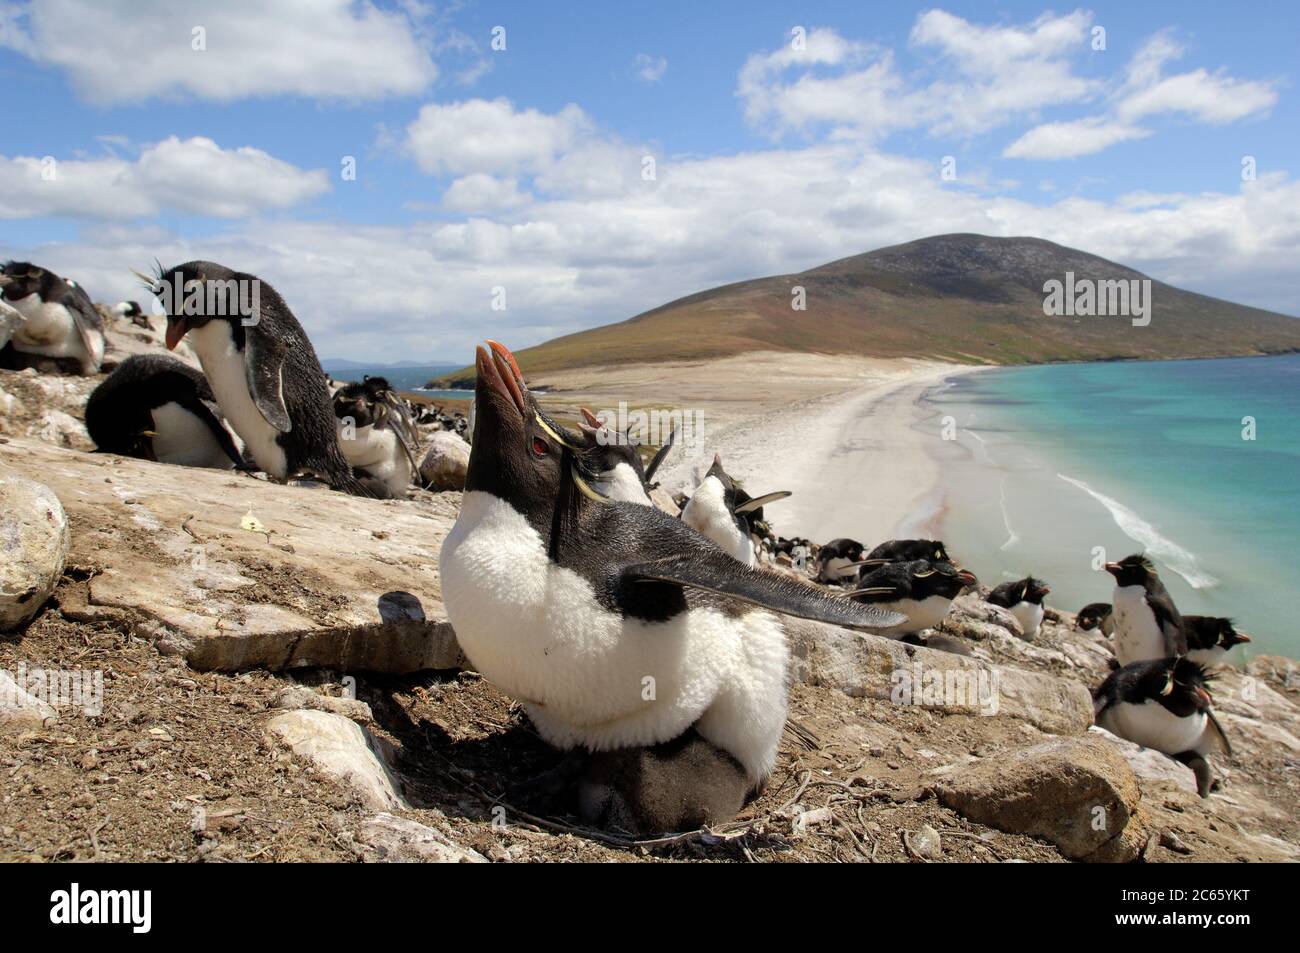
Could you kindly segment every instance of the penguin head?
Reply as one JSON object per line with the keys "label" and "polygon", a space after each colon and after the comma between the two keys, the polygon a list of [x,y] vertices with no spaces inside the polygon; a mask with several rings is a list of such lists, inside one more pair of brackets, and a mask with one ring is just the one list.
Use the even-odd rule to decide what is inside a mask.
{"label": "penguin head", "polygon": [[1218,648],[1228,651],[1237,645],[1252,642],[1251,636],[1237,630],[1230,618],[1198,616],[1193,615],[1184,617],[1184,625],[1190,647],[1203,649]]}
{"label": "penguin head", "polygon": [[1144,586],[1158,575],[1153,563],[1142,554],[1135,554],[1126,557],[1118,563],[1107,563],[1104,568],[1115,578],[1117,586],[1121,587],[1138,586]]}
{"label": "penguin head", "polygon": [[1017,584],[1016,590],[1021,601],[1028,602],[1032,604],[1041,605],[1044,597],[1050,593],[1050,588],[1045,581],[1029,576]]}
{"label": "penguin head", "polygon": [[388,382],[383,377],[366,377],[362,381],[345,384],[336,391],[333,398],[334,413],[337,419],[351,418],[355,426],[359,428],[374,425],[382,416],[389,392]]}
{"label": "penguin head", "polygon": [[[190,330],[203,327],[212,321],[225,320],[237,326],[244,322],[255,323],[262,316],[244,313],[248,290],[258,279],[216,263],[201,260],[188,262],[166,270],[158,267],[158,275],[151,277],[135,272],[160,302],[167,315],[165,344],[172,351]],[[271,290],[260,283],[259,295]]]}
{"label": "penguin head", "polygon": [[584,420],[579,424],[583,443],[596,475],[597,489],[606,492],[606,487],[618,484],[625,480],[639,485],[648,492],[648,482],[637,444],[628,433],[610,428],[585,406],[581,410]]}
{"label": "penguin head", "polygon": [[1102,603],[1093,603],[1082,608],[1076,615],[1076,626],[1083,631],[1089,631],[1100,626],[1104,618],[1111,613],[1111,605]]}
{"label": "penguin head", "polygon": [[62,278],[47,269],[26,262],[8,261],[0,270],[0,298],[10,301],[19,301],[34,294],[39,296],[42,301],[51,301],[66,285]]}
{"label": "penguin head", "polygon": [[1214,676],[1210,674],[1199,664],[1186,657],[1182,656],[1162,659],[1141,677],[1138,687],[1139,693],[1145,697],[1157,701],[1175,716],[1184,717],[1209,710],[1214,703],[1208,687]]}
{"label": "penguin head", "polygon": [[1221,624],[1218,633],[1217,645],[1226,650],[1230,650],[1238,644],[1247,643],[1253,641],[1248,634],[1236,630],[1231,619],[1224,618],[1219,620]]}
{"label": "penguin head", "polygon": [[484,491],[504,500],[527,515],[551,511],[558,500],[564,499],[576,506],[585,505],[584,501],[609,502],[591,487],[597,475],[584,441],[544,414],[526,385],[514,356],[505,346],[489,339],[488,348],[478,347],[476,353],[475,423],[465,490]]}
{"label": "penguin head", "polygon": [[930,542],[933,548],[931,555],[927,557],[939,562],[954,563],[954,562],[947,553],[945,545],[942,540],[934,540]]}
{"label": "penguin head", "polygon": [[947,561],[916,560],[907,564],[907,570],[910,576],[914,598],[921,599],[934,595],[946,598],[954,598],[965,588],[977,585],[978,581],[974,574],[959,568]]}

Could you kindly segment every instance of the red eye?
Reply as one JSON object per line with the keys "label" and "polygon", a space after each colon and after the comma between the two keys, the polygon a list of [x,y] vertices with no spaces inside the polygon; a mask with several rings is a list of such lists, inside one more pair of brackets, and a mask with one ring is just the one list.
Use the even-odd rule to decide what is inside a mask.
{"label": "red eye", "polygon": [[539,458],[546,456],[549,452],[549,447],[545,440],[540,437],[534,437],[532,444],[533,453]]}

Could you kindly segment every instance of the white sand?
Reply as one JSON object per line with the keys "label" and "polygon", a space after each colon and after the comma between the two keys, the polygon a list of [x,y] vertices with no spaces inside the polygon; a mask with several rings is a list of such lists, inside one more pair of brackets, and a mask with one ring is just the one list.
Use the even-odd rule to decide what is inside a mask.
{"label": "white sand", "polygon": [[704,413],[703,438],[690,447],[675,447],[657,478],[668,491],[692,488],[719,452],[724,466],[753,495],[789,489],[794,496],[770,505],[764,513],[779,534],[823,541],[846,535],[870,544],[896,536],[921,536],[934,529],[942,512],[937,466],[926,446],[939,437],[916,426],[925,414],[916,402],[925,391],[951,375],[972,371],[972,367],[919,360],[892,360],[777,353],[758,353],[714,362],[591,369],[539,376],[536,382],[562,389],[547,402],[559,406],[582,404],[596,410],[616,408],[619,399],[636,406]]}

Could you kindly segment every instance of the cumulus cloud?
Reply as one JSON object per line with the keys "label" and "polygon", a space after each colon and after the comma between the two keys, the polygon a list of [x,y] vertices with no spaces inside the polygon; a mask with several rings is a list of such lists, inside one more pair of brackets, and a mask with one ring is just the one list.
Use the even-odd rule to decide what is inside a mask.
{"label": "cumulus cloud", "polygon": [[[1292,278],[1300,244],[1300,185],[1279,174],[1266,174],[1237,192],[1132,196],[1110,202],[1073,197],[1042,205],[996,194],[946,188],[929,163],[845,142],[662,162],[657,183],[637,183],[616,194],[538,200],[503,215],[389,226],[283,220],[236,223],[200,240],[117,229],[109,242],[93,231],[75,242],[34,248],[0,247],[0,254],[29,257],[76,277],[100,300],[136,294],[127,267],[203,256],[258,274],[282,292],[322,353],[400,359],[418,356],[468,359],[486,321],[512,348],[629,316],[683,295],[735,280],[799,270],[857,252],[934,234],[963,231],[1006,236],[1034,235],[1103,255],[1185,287],[1291,313],[1300,309]],[[493,288],[506,288],[507,310],[491,310]]]}
{"label": "cumulus cloud", "polygon": [[416,119],[407,126],[405,148],[425,173],[460,175],[470,173],[514,174],[537,171],[552,161],[556,155],[569,149],[590,128],[590,120],[578,106],[570,105],[555,114],[546,114],[533,109],[516,110],[508,99],[500,98],[492,100],[477,99],[447,104],[432,103],[422,107]]}
{"label": "cumulus cloud", "polygon": [[329,179],[323,170],[304,170],[255,148],[223,149],[210,139],[199,137],[182,140],[174,136],[142,149],[135,161],[114,157],[88,160],[22,156],[8,158],[0,155],[0,219],[56,216],[127,221],[169,212],[226,218],[244,217],[296,205],[329,191]]}
{"label": "cumulus cloud", "polygon": [[[270,4],[257,0],[227,0],[198,9],[183,4],[138,2],[134,0],[4,0],[0,10],[0,44],[65,72],[82,97],[103,104],[189,96],[222,102],[276,94],[364,101],[384,96],[419,94],[437,77],[438,70],[411,14],[352,0],[286,0]],[[196,49],[196,30],[202,28],[205,49]]]}

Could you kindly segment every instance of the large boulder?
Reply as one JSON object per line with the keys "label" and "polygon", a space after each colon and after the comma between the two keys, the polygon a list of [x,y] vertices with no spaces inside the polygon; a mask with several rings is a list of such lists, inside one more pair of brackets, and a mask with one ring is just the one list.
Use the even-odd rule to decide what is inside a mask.
{"label": "large boulder", "polygon": [[1066,857],[1079,860],[1121,862],[1136,859],[1150,835],[1145,821],[1137,811],[1141,796],[1137,780],[1123,755],[1107,740],[1094,736],[1061,738],[986,758],[937,781],[934,790],[941,803],[972,821],[1005,831],[1042,837],[1054,843]]}
{"label": "large boulder", "polygon": [[13,475],[1,475],[0,480],[0,631],[12,630],[30,620],[52,593],[63,571],[70,544],[70,531],[67,517],[58,497],[44,484]]}
{"label": "large boulder", "polygon": [[420,477],[423,484],[433,490],[462,490],[465,486],[471,446],[457,434],[451,431],[442,430],[434,432],[429,438],[429,447],[420,465]]}

